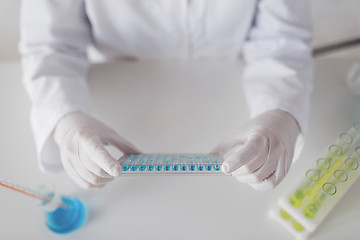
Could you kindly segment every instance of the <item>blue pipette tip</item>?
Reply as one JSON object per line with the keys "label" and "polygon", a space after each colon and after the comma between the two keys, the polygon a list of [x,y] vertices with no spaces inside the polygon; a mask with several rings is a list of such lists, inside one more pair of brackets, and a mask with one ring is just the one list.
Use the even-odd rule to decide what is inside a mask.
{"label": "blue pipette tip", "polygon": [[66,209],[59,207],[53,211],[46,213],[46,223],[49,229],[54,232],[58,234],[64,234],[72,232],[82,226],[86,219],[86,210],[83,204],[79,199],[72,197],[62,197],[62,202],[66,207]]}

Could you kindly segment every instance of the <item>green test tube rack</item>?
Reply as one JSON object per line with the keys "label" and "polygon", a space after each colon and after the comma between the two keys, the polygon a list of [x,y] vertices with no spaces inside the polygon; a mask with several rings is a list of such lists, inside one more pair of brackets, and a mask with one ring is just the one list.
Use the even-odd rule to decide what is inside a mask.
{"label": "green test tube rack", "polygon": [[308,239],[315,231],[332,209],[340,200],[345,193],[360,175],[360,123],[355,123],[350,130],[345,133],[340,134],[336,141],[326,149],[315,162],[312,167],[307,170],[300,180],[295,189],[293,188],[285,194],[278,200],[276,205],[271,211],[271,216],[279,222],[291,232],[297,239]]}

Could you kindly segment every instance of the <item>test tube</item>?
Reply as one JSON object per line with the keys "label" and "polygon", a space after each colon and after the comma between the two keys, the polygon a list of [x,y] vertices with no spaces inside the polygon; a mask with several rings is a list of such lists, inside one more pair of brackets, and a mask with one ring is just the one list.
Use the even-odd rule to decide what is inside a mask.
{"label": "test tube", "polygon": [[351,158],[349,158],[345,160],[343,165],[338,170],[334,171],[333,175],[332,176],[329,180],[329,181],[324,184],[321,191],[320,191],[316,197],[308,206],[304,208],[304,215],[308,218],[314,218],[316,214],[324,203],[336,193],[337,189],[340,189],[343,184],[348,180],[348,173],[350,173],[358,168],[358,163],[355,159]]}
{"label": "test tube", "polygon": [[285,210],[282,209],[281,208],[279,213],[281,217],[285,220],[288,220],[292,222],[292,225],[295,230],[300,232],[304,230],[305,228],[298,222],[289,215]]}
{"label": "test tube", "polygon": [[314,169],[308,169],[306,173],[306,179],[300,188],[299,188],[292,194],[290,198],[290,202],[293,206],[298,207],[300,207],[306,195],[315,183],[317,182],[319,178],[319,174],[318,170]]}
{"label": "test tube", "polygon": [[[348,177],[350,178],[359,167],[359,156],[360,158],[359,151],[360,151],[359,146],[350,157],[348,157],[338,169],[339,170],[334,171],[334,175],[330,180],[329,178],[329,182],[336,183],[338,188],[340,187],[339,183],[344,182],[346,181]],[[343,179],[343,181],[336,181],[340,179],[340,180]]]}
{"label": "test tube", "polygon": [[353,156],[348,158],[344,161],[343,165],[338,169],[345,172],[350,178],[353,175],[354,171],[358,169],[359,167],[359,163],[357,159],[355,157],[357,156],[351,155]]}
{"label": "test tube", "polygon": [[334,144],[340,147],[341,147],[342,153],[345,154],[349,149],[351,145],[354,141],[354,137],[356,137],[357,133],[358,132],[353,129],[355,128],[351,128],[347,133],[341,133]]}
{"label": "test tube", "polygon": [[360,146],[359,146],[357,147],[356,147],[354,151],[353,158],[358,159],[360,158]]}
{"label": "test tube", "polygon": [[354,123],[350,129],[345,133],[340,134],[340,135],[335,144],[339,145],[342,149],[343,154],[344,154],[349,150],[351,146],[359,140],[360,136],[360,122],[356,122],[358,123]]}
{"label": "test tube", "polygon": [[360,122],[356,122],[358,123],[354,123],[350,129],[347,133],[352,136],[353,140],[353,142],[357,142],[359,140],[360,136]]}
{"label": "test tube", "polygon": [[316,163],[315,169],[309,169],[306,173],[306,177],[304,181],[296,191],[291,195],[289,200],[292,205],[296,207],[300,207],[307,196],[311,196],[311,193],[315,186],[324,175],[328,172],[330,167],[337,161],[341,160],[342,151],[340,146],[336,145],[332,145],[328,148],[328,152],[324,158],[319,158]]}
{"label": "test tube", "polygon": [[279,212],[280,216],[284,219],[286,220],[291,219],[293,218],[285,211],[286,210],[280,209]]}
{"label": "test tube", "polygon": [[324,203],[334,195],[337,191],[335,184],[328,182],[324,184],[321,190],[313,201],[306,206],[303,211],[304,216],[310,219],[313,219],[316,215],[319,210]]}
{"label": "test tube", "polygon": [[329,179],[328,183],[332,183],[333,184],[339,189],[343,183],[345,183],[348,179],[348,175],[346,171],[342,170],[339,169],[334,172],[333,177]]}

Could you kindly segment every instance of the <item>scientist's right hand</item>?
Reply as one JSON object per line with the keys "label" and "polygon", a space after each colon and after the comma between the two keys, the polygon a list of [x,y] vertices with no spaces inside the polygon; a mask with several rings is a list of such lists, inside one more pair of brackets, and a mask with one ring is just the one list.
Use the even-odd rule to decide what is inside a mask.
{"label": "scientist's right hand", "polygon": [[67,115],[59,121],[55,129],[53,137],[55,141],[58,145],[60,150],[61,160],[64,168],[67,173],[77,184],[86,189],[103,187],[107,183],[121,174],[121,167],[117,160],[106,150],[105,145],[111,145],[120,150],[123,154],[136,153],[141,152],[131,143],[117,134],[116,132],[99,121],[81,112],[75,112]]}

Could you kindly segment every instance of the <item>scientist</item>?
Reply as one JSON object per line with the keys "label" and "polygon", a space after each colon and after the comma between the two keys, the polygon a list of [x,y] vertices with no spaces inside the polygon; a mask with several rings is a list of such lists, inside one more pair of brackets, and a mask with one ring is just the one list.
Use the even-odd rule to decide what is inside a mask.
{"label": "scientist", "polygon": [[107,126],[90,115],[90,95],[86,80],[89,66],[87,51],[89,45],[94,46],[109,60],[131,57],[140,60],[179,60],[238,59],[242,56],[247,64],[242,77],[245,95],[251,114],[251,120],[214,148],[225,160],[222,171],[233,175],[238,181],[247,183],[257,190],[271,189],[280,183],[299,154],[307,126],[312,86],[312,60],[309,45],[311,38],[311,20],[308,0],[129,0],[22,0],[21,17],[21,39],[19,47],[22,55],[24,85],[32,101],[31,123],[35,138],[40,168],[49,172],[58,172],[64,169],[77,184],[85,188],[99,188],[121,174],[120,164],[103,147],[109,143],[125,153],[138,153],[139,149]]}

